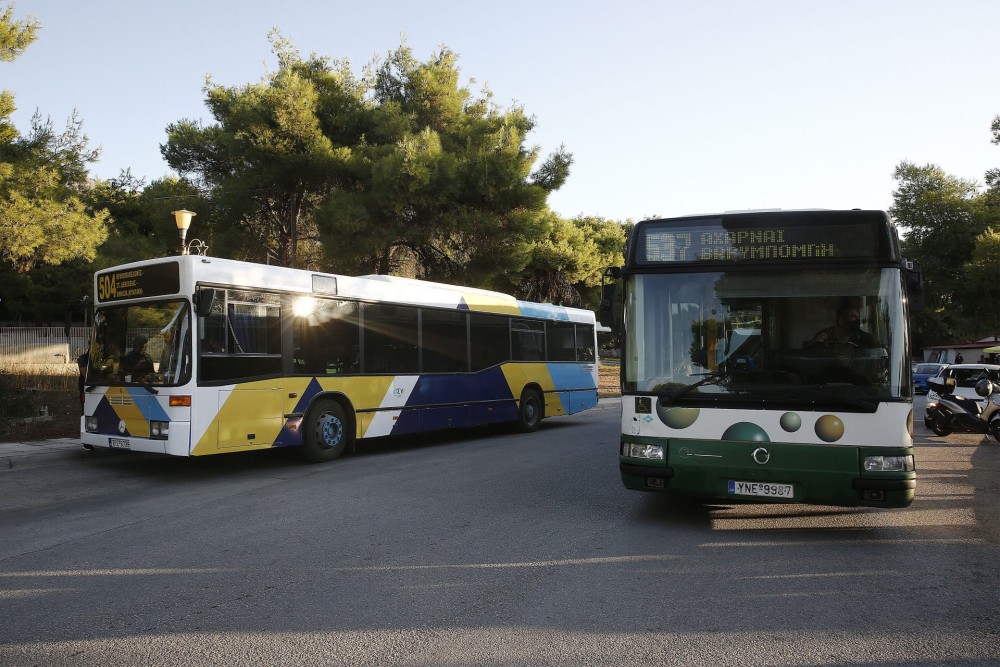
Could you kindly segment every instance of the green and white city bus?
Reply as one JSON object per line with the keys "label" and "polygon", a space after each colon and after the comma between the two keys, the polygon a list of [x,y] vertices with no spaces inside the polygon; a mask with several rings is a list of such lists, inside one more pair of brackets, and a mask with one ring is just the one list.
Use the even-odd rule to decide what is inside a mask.
{"label": "green and white city bus", "polygon": [[807,503],[846,506],[905,507],[911,503],[916,485],[912,441],[912,401],[906,287],[920,288],[919,273],[900,256],[896,227],[884,212],[852,210],[751,212],[641,221],[630,233],[624,267],[608,271],[623,280],[621,479],[628,489],[662,491],[712,499]]}

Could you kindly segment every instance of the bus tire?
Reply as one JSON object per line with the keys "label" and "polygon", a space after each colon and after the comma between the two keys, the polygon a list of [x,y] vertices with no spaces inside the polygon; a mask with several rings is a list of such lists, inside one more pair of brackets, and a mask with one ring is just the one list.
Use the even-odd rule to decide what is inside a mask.
{"label": "bus tire", "polygon": [[339,458],[348,448],[353,438],[350,423],[341,404],[332,400],[318,400],[309,412],[304,423],[305,430],[303,436],[302,455],[309,462],[326,462]]}
{"label": "bus tire", "polygon": [[532,432],[538,429],[541,421],[544,416],[544,405],[541,395],[535,389],[527,388],[521,394],[519,410],[518,430],[523,433]]}

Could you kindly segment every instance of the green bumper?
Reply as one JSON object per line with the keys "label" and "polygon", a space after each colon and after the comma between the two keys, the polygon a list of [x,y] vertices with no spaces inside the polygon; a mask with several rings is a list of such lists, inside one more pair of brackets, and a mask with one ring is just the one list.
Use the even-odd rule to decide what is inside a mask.
{"label": "green bumper", "polygon": [[[912,447],[835,446],[814,444],[649,438],[638,436],[622,436],[622,442],[664,446],[664,461],[653,461],[620,456],[620,470],[624,486],[633,490],[674,493],[707,499],[775,503],[801,503],[842,506],[905,507],[912,502],[916,485],[915,471],[872,472],[863,470],[863,461],[870,456],[913,456]],[[790,495],[786,497],[749,495],[737,492],[748,488],[787,491],[791,484]]]}

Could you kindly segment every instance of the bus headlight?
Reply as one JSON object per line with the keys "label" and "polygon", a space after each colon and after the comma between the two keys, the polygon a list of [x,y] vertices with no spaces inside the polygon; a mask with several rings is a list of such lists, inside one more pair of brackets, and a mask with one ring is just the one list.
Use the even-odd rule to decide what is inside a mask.
{"label": "bus headlight", "polygon": [[627,457],[661,461],[664,460],[664,447],[659,445],[632,443],[622,443],[622,455]]}
{"label": "bus headlight", "polygon": [[97,432],[98,428],[98,420],[96,416],[87,416],[85,419],[85,428],[87,432]]}
{"label": "bus headlight", "polygon": [[867,471],[914,471],[914,460],[912,455],[904,456],[869,456],[864,459],[864,469]]}
{"label": "bus headlight", "polygon": [[155,439],[168,439],[169,433],[169,422],[157,421],[150,421],[150,438]]}

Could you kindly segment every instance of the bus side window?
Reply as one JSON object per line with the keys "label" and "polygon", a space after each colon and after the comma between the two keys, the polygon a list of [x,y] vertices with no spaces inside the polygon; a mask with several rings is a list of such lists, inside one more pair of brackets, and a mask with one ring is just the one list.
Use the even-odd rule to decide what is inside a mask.
{"label": "bus side window", "polygon": [[512,361],[543,361],[545,357],[545,341],[544,323],[522,320],[514,320],[511,324],[511,339]]}
{"label": "bus side window", "polygon": [[507,361],[510,355],[510,336],[508,330],[508,318],[494,314],[473,312],[470,316],[470,332],[472,356],[472,371],[478,371],[483,370]]}
{"label": "bus side window", "polygon": [[594,326],[577,324],[575,328],[576,330],[577,360],[587,362],[594,362],[596,359],[596,351],[594,341]]}
{"label": "bus side window", "polygon": [[226,336],[226,315],[224,298],[213,301],[211,312],[207,317],[199,318],[201,325],[201,348],[204,353],[224,353]]}
{"label": "bus side window", "polygon": [[461,312],[441,311],[423,308],[421,325],[422,331],[421,339],[422,347],[422,372],[428,373],[441,372],[467,372],[469,368],[467,315]]}
{"label": "bus side window", "polygon": [[573,322],[548,322],[546,336],[547,350],[547,361],[576,361],[575,328]]}
{"label": "bus side window", "polygon": [[419,372],[419,352],[417,344],[418,332],[418,309],[414,307],[382,304],[365,304],[363,308],[364,363],[363,373],[393,374],[414,373]]}
{"label": "bus side window", "polygon": [[351,301],[332,299],[318,299],[311,313],[297,317],[293,330],[295,355],[293,362],[294,372],[315,375],[339,375],[359,372],[359,334],[358,303]]}

